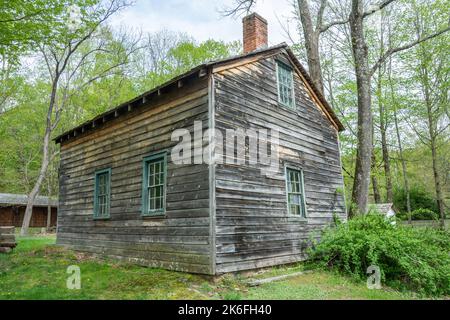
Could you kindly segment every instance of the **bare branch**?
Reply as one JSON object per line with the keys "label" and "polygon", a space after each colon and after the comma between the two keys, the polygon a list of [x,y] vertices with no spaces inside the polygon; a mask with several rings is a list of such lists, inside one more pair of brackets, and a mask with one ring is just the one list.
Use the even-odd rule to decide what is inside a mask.
{"label": "bare branch", "polygon": [[240,16],[243,14],[248,14],[252,8],[256,3],[256,0],[235,0],[235,5],[231,8],[226,8],[223,10],[221,12],[223,16],[230,16],[234,17],[236,16]]}
{"label": "bare branch", "polygon": [[334,26],[346,24],[349,22],[349,19],[345,19],[347,20],[341,20],[332,22],[321,27],[320,29],[320,33],[326,32],[329,29]]}
{"label": "bare branch", "polygon": [[369,11],[364,12],[363,17],[364,18],[365,18],[381,10],[391,3],[397,0],[386,0],[384,1],[378,5],[375,5],[371,7]]}
{"label": "bare branch", "polygon": [[385,54],[381,56],[372,68],[371,71],[371,75],[373,75],[379,67],[382,64],[391,56],[396,53],[402,51],[409,49],[421,43],[436,37],[449,31],[450,30],[450,26],[448,26],[448,27],[435,33],[422,38],[418,39],[415,41],[405,45],[396,48],[392,48],[388,50]]}
{"label": "bare branch", "polygon": [[327,0],[321,0],[320,6],[317,14],[316,25],[316,30],[320,30],[322,27],[323,17],[325,9],[327,5]]}

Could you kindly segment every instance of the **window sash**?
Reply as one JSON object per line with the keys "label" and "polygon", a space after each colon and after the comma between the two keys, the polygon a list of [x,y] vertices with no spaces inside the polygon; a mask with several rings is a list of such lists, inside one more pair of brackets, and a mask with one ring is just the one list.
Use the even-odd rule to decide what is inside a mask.
{"label": "window sash", "polygon": [[294,215],[298,215],[302,217],[306,217],[306,209],[304,189],[303,176],[303,171],[289,168],[286,168],[286,187],[287,199],[288,213]]}
{"label": "window sash", "polygon": [[143,215],[150,215],[165,212],[166,173],[166,155],[162,154],[144,159],[144,179],[143,183],[144,187],[143,192],[143,209],[142,211]]}
{"label": "window sash", "polygon": [[109,169],[96,172],[95,176],[94,209],[94,218],[108,218],[110,213],[110,188],[111,170]]}
{"label": "window sash", "polygon": [[293,77],[293,72],[291,68],[280,62],[277,62],[277,70],[278,92],[279,102],[283,105],[292,109],[295,109],[294,84]]}

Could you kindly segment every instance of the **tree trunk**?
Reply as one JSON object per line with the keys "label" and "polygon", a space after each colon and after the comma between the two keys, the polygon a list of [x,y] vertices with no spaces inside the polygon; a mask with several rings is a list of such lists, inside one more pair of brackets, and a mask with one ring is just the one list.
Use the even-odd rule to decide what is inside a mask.
{"label": "tree trunk", "polygon": [[385,107],[382,100],[381,72],[379,72],[378,86],[377,91],[378,89],[378,103],[379,107],[380,127],[381,138],[382,154],[386,183],[386,199],[388,203],[393,203],[393,191],[391,173],[389,152],[387,144],[386,129],[387,129],[386,112]]}
{"label": "tree trunk", "polygon": [[360,0],[352,0],[352,8],[350,16],[350,26],[353,56],[355,64],[355,71],[357,82],[358,104],[358,129],[357,136],[358,140],[357,147],[356,163],[353,188],[352,193],[352,205],[349,215],[352,217],[359,213],[365,214],[367,210],[368,195],[369,191],[371,162],[373,144],[372,129],[371,94],[370,90],[371,86],[371,77],[368,62],[368,49],[364,38],[363,21],[363,2]]}
{"label": "tree trunk", "polygon": [[47,221],[46,228],[47,232],[49,232],[51,228],[51,221],[52,207],[49,205],[48,204],[47,211]]}
{"label": "tree trunk", "polygon": [[411,210],[410,194],[409,183],[406,166],[406,162],[403,156],[403,151],[402,146],[401,137],[398,124],[397,111],[395,107],[394,108],[394,120],[399,151],[399,156],[402,166],[402,170],[404,183],[404,187],[406,196],[406,203],[408,215],[408,221],[410,225],[412,223]]}
{"label": "tree trunk", "polygon": [[427,112],[428,126],[430,138],[430,145],[432,156],[432,161],[433,173],[435,185],[436,199],[440,215],[440,223],[442,228],[445,229],[445,212],[443,196],[441,184],[438,170],[437,157],[437,151],[436,140],[437,136],[435,128],[435,122],[433,116],[432,103],[430,97],[430,85],[428,73],[426,67],[422,67],[422,75],[423,85],[425,97],[425,103],[427,108]]}
{"label": "tree trunk", "polygon": [[32,211],[35,199],[39,192],[41,186],[46,175],[50,160],[50,140],[53,127],[52,120],[52,116],[55,105],[56,97],[57,92],[60,73],[56,72],[55,78],[53,80],[52,85],[52,89],[50,97],[49,107],[47,113],[46,126],[46,130],[44,135],[43,144],[43,156],[41,166],[37,180],[34,186],[28,196],[27,203],[21,230],[21,235],[27,235],[29,226],[31,221]]}
{"label": "tree trunk", "polygon": [[34,202],[38,194],[48,168],[49,162],[49,147],[51,131],[50,127],[48,125],[44,136],[43,149],[43,157],[42,162],[37,181],[28,196],[26,209],[25,211],[24,218],[22,223],[21,234],[22,236],[27,235],[31,219]]}
{"label": "tree trunk", "polygon": [[440,224],[442,229],[445,229],[445,212],[443,196],[441,184],[438,170],[437,159],[436,141],[435,137],[434,137],[431,142],[432,160],[433,172],[435,185],[436,197],[438,207],[440,215]]}
{"label": "tree trunk", "polygon": [[313,25],[309,4],[307,0],[298,0],[299,13],[305,40],[305,47],[307,55],[307,60],[309,73],[314,83],[321,92],[323,92],[323,78],[321,68],[321,64],[319,50],[319,46],[320,30],[315,29]]}
{"label": "tree trunk", "polygon": [[374,152],[372,150],[372,166],[371,175],[372,183],[374,198],[374,202],[377,203],[381,203],[381,197],[378,184],[378,180],[376,176],[376,171],[374,167],[375,167],[376,163],[376,157]]}

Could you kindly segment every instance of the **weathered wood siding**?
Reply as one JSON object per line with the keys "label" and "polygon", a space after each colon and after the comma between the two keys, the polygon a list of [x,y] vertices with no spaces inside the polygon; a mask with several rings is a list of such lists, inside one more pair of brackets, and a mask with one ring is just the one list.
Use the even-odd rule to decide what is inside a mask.
{"label": "weathered wood siding", "polygon": [[[319,230],[331,222],[333,213],[346,219],[344,199],[341,191],[343,187],[337,131],[313,101],[299,76],[295,73],[295,89],[296,111],[278,105],[275,57],[272,57],[215,73],[215,127],[223,132],[227,129],[254,129],[263,128],[279,130],[280,140],[279,151],[281,176],[269,177],[260,173],[261,165],[249,165],[217,164],[215,169],[216,197],[215,227],[216,239],[216,272],[220,273],[294,262],[305,258],[305,249],[310,236],[318,236]],[[307,216],[305,220],[295,216],[289,216],[287,211],[284,169],[285,162],[296,163],[304,170]],[[287,57],[281,54],[276,57],[289,64]]]}
{"label": "weathered wood siding", "polygon": [[[102,127],[61,144],[59,211],[57,237],[57,243],[79,250],[126,259],[145,265],[198,273],[211,273],[210,221],[209,216],[209,173],[207,165],[176,165],[171,162],[170,150],[177,142],[171,142],[171,133],[178,128],[185,128],[193,132],[194,120],[202,121],[205,128],[208,124],[208,77],[204,77],[190,83],[184,83],[183,87],[162,95],[149,102],[150,105],[139,108],[110,122],[105,123]],[[141,217],[142,170],[143,158],[151,154],[168,149],[166,213],[165,217]],[[109,220],[93,220],[94,171],[111,166],[111,207]]]}
{"label": "weathered wood siding", "polygon": [[[0,206],[0,226],[10,226],[21,227],[22,225],[26,207],[24,206],[6,206],[4,207]],[[30,223],[30,227],[47,227],[47,217],[48,211],[47,207],[33,207],[32,215]],[[51,222],[50,226],[55,227],[57,224],[57,208],[52,207],[51,216]]]}

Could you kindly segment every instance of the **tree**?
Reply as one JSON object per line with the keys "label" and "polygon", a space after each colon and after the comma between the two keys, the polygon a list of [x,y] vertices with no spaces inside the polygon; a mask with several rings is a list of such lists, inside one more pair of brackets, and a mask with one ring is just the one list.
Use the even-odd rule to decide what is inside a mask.
{"label": "tree", "polygon": [[67,20],[63,18],[69,14],[68,9],[74,6],[82,7],[93,1],[87,0],[35,0],[33,1],[2,1],[0,13],[0,62],[1,66],[0,75],[0,114],[13,106],[12,98],[17,89],[23,83],[23,79],[17,72],[23,57],[36,48],[36,43],[45,43],[51,40],[54,35],[56,30],[64,28]]}
{"label": "tree", "polygon": [[[96,34],[100,29],[102,24],[115,13],[128,5],[125,1],[111,0],[106,3],[100,1],[92,3],[83,8],[84,14],[82,18],[83,23],[74,29],[66,27],[59,29],[51,41],[38,45],[46,65],[51,85],[49,96],[45,130],[42,143],[42,161],[37,179],[29,194],[21,231],[22,236],[27,234],[32,212],[33,203],[38,194],[45,177],[49,164],[57,153],[52,151],[51,144],[51,135],[58,127],[62,114],[67,106],[71,96],[82,88],[92,83],[98,79],[110,75],[120,66],[126,63],[129,56],[137,48],[134,43],[128,48],[113,42],[105,42],[103,38],[95,42]],[[101,70],[96,70],[95,75],[79,84],[80,75],[84,73],[81,70],[94,63],[96,55],[102,52],[111,54],[112,62]],[[92,47],[84,47],[91,39]],[[72,87],[75,82],[76,86]]]}
{"label": "tree", "polygon": [[[415,81],[410,85],[414,87],[418,84],[418,88],[421,93],[419,101],[413,102],[412,114],[410,123],[413,130],[424,144],[430,149],[432,161],[432,166],[435,188],[436,200],[440,216],[441,226],[445,228],[445,215],[444,198],[440,173],[439,174],[438,156],[440,145],[449,143],[450,129],[450,122],[448,110],[449,101],[448,90],[450,84],[450,80],[446,63],[448,62],[449,36],[444,36],[426,43],[421,43],[412,51],[409,62],[409,66],[413,72],[412,76]],[[425,22],[430,20],[431,11],[418,8],[415,17],[415,30],[417,37],[421,37],[428,32],[429,27]],[[426,120],[418,122],[419,119]],[[418,125],[418,123],[423,123],[423,125]]]}
{"label": "tree", "polygon": [[373,137],[372,133],[373,119],[371,107],[371,79],[374,73],[386,62],[388,58],[394,54],[411,48],[423,42],[436,37],[448,31],[449,26],[430,35],[421,35],[416,40],[404,45],[397,47],[391,47],[382,54],[372,66],[369,66],[369,54],[364,31],[364,20],[368,17],[381,10],[396,0],[387,0],[376,6],[371,8],[367,11],[364,10],[364,2],[361,0],[352,0],[349,19],[351,34],[353,55],[358,92],[358,142],[355,171],[352,195],[352,202],[357,206],[352,206],[349,215],[351,217],[359,213],[365,213],[367,209],[368,195],[370,176],[371,160],[373,144]]}
{"label": "tree", "polygon": [[[377,71],[377,86],[376,95],[378,103],[379,121],[379,125],[381,140],[381,145],[383,164],[384,171],[386,184],[386,200],[389,204],[393,202],[393,189],[391,171],[389,151],[387,137],[388,118],[388,114],[385,101],[383,94],[383,78],[385,71],[385,67],[380,65]],[[390,28],[390,21],[385,18],[384,12],[380,12],[380,34],[379,38],[380,46],[380,56],[384,55],[384,46],[385,48],[384,39],[385,27]]]}
{"label": "tree", "polygon": [[399,123],[397,109],[394,94],[393,84],[391,76],[391,72],[392,68],[390,62],[389,73],[389,81],[391,88],[390,88],[393,106],[394,108],[394,119],[395,129],[398,147],[399,157],[402,167],[402,172],[404,185],[404,189],[406,197],[406,205],[408,216],[408,222],[412,224],[411,207],[410,189],[408,175],[406,165],[406,161],[403,152],[402,139],[399,127]]}

